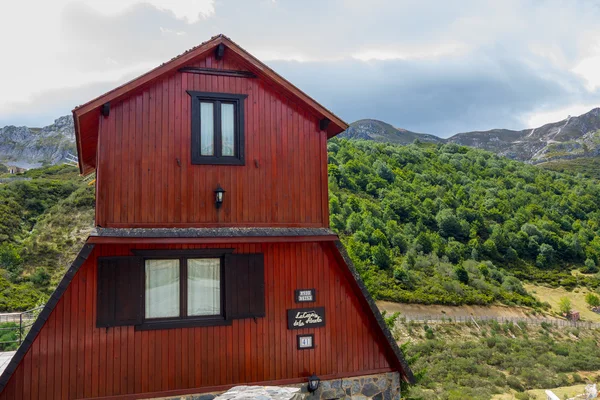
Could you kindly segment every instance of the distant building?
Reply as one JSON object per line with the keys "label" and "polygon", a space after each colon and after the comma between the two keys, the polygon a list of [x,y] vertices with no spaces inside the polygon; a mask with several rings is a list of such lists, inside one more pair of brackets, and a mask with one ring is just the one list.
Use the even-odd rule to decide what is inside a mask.
{"label": "distant building", "polygon": [[16,174],[26,172],[27,170],[27,169],[16,166],[7,166],[8,170],[8,173],[12,174]]}
{"label": "distant building", "polygon": [[578,321],[580,318],[580,313],[577,311],[573,310],[573,312],[572,310],[569,316],[569,319],[572,321]]}

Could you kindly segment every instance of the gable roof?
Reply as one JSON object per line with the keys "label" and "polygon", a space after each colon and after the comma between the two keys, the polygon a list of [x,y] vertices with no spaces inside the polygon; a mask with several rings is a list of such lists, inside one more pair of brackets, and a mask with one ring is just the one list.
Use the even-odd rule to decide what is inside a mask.
{"label": "gable roof", "polygon": [[[327,230],[327,236],[334,236],[337,240],[332,244],[333,255],[340,263],[348,268],[344,271],[351,274],[347,277],[358,295],[359,300],[371,311],[368,316],[372,317],[378,328],[378,334],[392,356],[395,366],[401,374],[402,379],[411,384],[415,384],[415,378],[401,350],[386,324],[381,314],[344,247],[342,243],[333,232]],[[35,321],[30,330],[5,369],[0,375],[0,394],[2,392],[19,365],[33,344],[37,336],[43,327],[71,282],[80,268],[89,257],[96,245],[87,240],[66,273]],[[222,228],[222,236],[235,237],[233,233],[227,228]],[[255,234],[264,238],[268,236],[269,231],[259,230]],[[106,234],[122,236],[117,230],[106,229]],[[161,230],[153,233],[155,238],[157,234],[163,237],[169,232]],[[145,236],[152,236],[147,234],[149,230],[141,230],[146,232]]]}
{"label": "gable roof", "polygon": [[128,97],[135,91],[148,86],[166,74],[171,73],[191,62],[208,54],[221,44],[241,57],[256,75],[271,82],[283,90],[289,95],[306,106],[322,118],[330,121],[326,131],[329,139],[348,128],[348,124],[334,114],[242,48],[226,36],[220,34],[140,76],[88,102],[73,109],[73,113],[80,172],[84,175],[93,172],[96,166],[96,153],[100,110],[103,105],[107,103],[120,101]]}
{"label": "gable roof", "polygon": [[38,334],[43,327],[71,282],[80,268],[90,255],[96,245],[86,243],[82,247],[77,256],[69,268],[34,322],[26,336],[0,376],[0,392],[1,394],[13,374],[33,344]]}

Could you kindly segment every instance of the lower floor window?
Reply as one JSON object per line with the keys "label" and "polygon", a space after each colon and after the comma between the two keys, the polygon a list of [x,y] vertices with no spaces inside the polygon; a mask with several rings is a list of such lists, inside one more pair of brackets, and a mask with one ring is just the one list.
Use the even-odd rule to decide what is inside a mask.
{"label": "lower floor window", "polygon": [[265,317],[264,256],[259,253],[250,254],[234,253],[234,249],[221,248],[217,249],[132,249],[133,256],[117,256],[97,257],[97,294],[96,327],[134,326],[141,330],[230,325],[236,319]]}
{"label": "lower floor window", "polygon": [[221,258],[179,258],[175,259],[145,259],[145,319],[164,319],[218,316],[222,315],[221,308],[222,301],[221,292]]}

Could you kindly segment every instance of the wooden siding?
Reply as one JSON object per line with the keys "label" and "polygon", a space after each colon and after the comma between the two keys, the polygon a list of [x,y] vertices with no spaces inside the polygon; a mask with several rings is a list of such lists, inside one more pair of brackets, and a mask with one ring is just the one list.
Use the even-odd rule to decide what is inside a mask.
{"label": "wooden siding", "polygon": [[[100,117],[98,152],[96,223],[104,227],[149,227],[210,226],[328,226],[327,168],[326,133],[319,130],[317,116],[294,102],[261,79],[194,74],[176,72],[118,104],[112,104],[109,118]],[[245,94],[245,166],[191,165],[190,99],[187,90]],[[189,66],[235,70],[245,70],[243,61],[234,52],[226,52],[226,56],[217,62],[212,55]],[[214,205],[214,191],[218,183],[226,190],[223,206],[218,213]]]}
{"label": "wooden siding", "polygon": [[[97,256],[130,255],[128,245],[97,245],[92,254],[78,272],[0,396],[0,400],[25,399],[73,399],[118,396],[132,397],[136,393],[142,397],[163,396],[223,389],[236,384],[265,382],[276,383],[304,382],[308,375],[315,373],[324,379],[389,371],[392,358],[385,354],[382,338],[377,337],[370,311],[362,306],[347,277],[348,271],[337,264],[329,243],[268,244],[213,245],[209,247],[236,248],[237,253],[265,253],[266,318],[237,320],[230,326],[187,328],[153,331],[136,331],[133,327],[95,328]],[[294,302],[294,288],[316,288],[317,302],[311,305],[326,307],[326,327],[291,331],[287,329],[286,309],[306,307]],[[296,334],[315,333],[316,348],[312,350],[296,350]],[[200,248],[208,246],[172,246],[152,246],[152,248]],[[139,244],[136,248],[150,248]]]}

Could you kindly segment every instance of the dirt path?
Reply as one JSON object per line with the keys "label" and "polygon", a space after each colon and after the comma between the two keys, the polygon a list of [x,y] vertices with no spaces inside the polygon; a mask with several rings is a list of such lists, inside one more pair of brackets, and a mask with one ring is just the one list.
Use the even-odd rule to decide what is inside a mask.
{"label": "dirt path", "polygon": [[541,318],[547,318],[549,316],[533,315],[531,309],[520,307],[511,307],[499,305],[487,306],[479,306],[475,305],[459,306],[430,305],[414,304],[396,303],[384,301],[376,302],[380,310],[384,310],[389,313],[398,312],[408,317],[413,317],[426,315],[430,315],[434,316],[443,315],[455,317],[465,317],[469,316],[480,317],[490,317],[488,316],[511,318],[528,318],[532,319]]}

